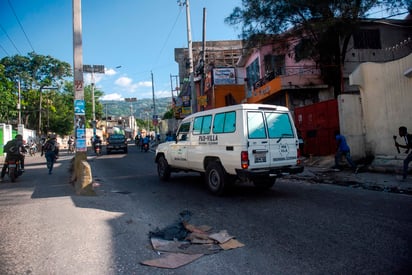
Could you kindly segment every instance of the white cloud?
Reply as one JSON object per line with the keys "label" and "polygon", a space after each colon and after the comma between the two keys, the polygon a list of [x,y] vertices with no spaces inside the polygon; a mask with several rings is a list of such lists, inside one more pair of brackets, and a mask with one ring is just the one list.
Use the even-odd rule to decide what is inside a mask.
{"label": "white cloud", "polygon": [[152,82],[150,81],[140,81],[139,83],[138,81],[138,86],[141,87],[152,87]]}
{"label": "white cloud", "polygon": [[105,74],[110,76],[118,74],[117,73],[114,69],[110,68],[106,68],[105,70]]}
{"label": "white cloud", "polygon": [[116,93],[112,93],[112,94],[105,95],[100,98],[100,100],[124,100],[120,94]]}
{"label": "white cloud", "polygon": [[[90,73],[85,73],[84,76],[84,81],[85,85],[88,85],[92,83],[92,74]],[[102,74],[95,74],[97,73],[93,74],[94,82],[96,84],[100,82],[104,77],[104,75]]]}
{"label": "white cloud", "polygon": [[122,77],[118,78],[115,82],[116,85],[123,87],[127,87],[131,85],[132,83],[132,79],[127,77]]}

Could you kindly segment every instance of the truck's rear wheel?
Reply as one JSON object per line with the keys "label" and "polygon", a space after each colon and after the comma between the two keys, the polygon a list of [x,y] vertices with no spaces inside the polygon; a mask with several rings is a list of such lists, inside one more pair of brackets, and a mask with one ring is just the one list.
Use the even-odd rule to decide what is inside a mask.
{"label": "truck's rear wheel", "polygon": [[207,167],[206,169],[205,178],[206,183],[210,192],[214,194],[215,195],[223,195],[226,189],[227,178],[224,170],[220,163],[216,162],[211,162]]}
{"label": "truck's rear wheel", "polygon": [[164,157],[165,156],[160,156],[157,162],[157,167],[158,175],[161,180],[166,181],[170,178],[171,170],[169,165],[167,161]]}

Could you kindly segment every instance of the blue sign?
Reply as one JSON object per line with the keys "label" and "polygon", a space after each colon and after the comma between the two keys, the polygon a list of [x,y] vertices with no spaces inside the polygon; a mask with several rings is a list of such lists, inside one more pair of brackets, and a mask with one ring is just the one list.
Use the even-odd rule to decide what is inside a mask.
{"label": "blue sign", "polygon": [[74,109],[75,115],[85,115],[85,101],[83,100],[75,100],[74,103]]}
{"label": "blue sign", "polygon": [[76,139],[76,150],[79,151],[83,151],[83,152],[87,151],[86,139]]}

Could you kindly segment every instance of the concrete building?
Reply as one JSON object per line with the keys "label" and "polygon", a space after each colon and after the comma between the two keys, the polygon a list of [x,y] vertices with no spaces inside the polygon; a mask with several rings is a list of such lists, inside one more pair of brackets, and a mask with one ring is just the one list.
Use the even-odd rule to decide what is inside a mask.
{"label": "concrete building", "polygon": [[[397,153],[394,143],[393,136],[398,134],[398,126],[406,126],[411,133],[412,129],[412,52],[409,55],[403,58],[389,62],[381,63],[366,62],[359,65],[350,76],[350,84],[356,86],[360,91],[360,95],[341,95],[339,99],[340,125],[347,135],[348,140],[352,145],[354,154],[360,156],[371,155],[375,156],[384,155],[396,155]],[[397,141],[404,144],[404,140]]]}

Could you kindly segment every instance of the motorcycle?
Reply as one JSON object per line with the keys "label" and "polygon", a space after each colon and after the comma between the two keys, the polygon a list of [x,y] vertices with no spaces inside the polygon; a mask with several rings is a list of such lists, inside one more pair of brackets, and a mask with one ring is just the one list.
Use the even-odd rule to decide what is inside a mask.
{"label": "motorcycle", "polygon": [[149,144],[148,143],[144,143],[143,146],[144,153],[145,151],[146,153],[149,149]]}
{"label": "motorcycle", "polygon": [[29,147],[29,151],[28,149],[30,156],[35,156],[35,155],[38,151],[37,145],[34,143]]}
{"label": "motorcycle", "polygon": [[94,150],[96,154],[96,155],[100,155],[101,153],[101,151],[102,147],[101,142],[98,142],[94,143]]}
{"label": "motorcycle", "polygon": [[4,163],[7,165],[7,169],[6,172],[8,175],[11,181],[11,182],[15,182],[17,177],[21,176],[23,173],[23,172],[20,166],[20,160],[16,159],[10,159]]}
{"label": "motorcycle", "polygon": [[75,148],[74,144],[69,144],[68,147],[68,153],[70,154],[74,154],[75,152]]}

